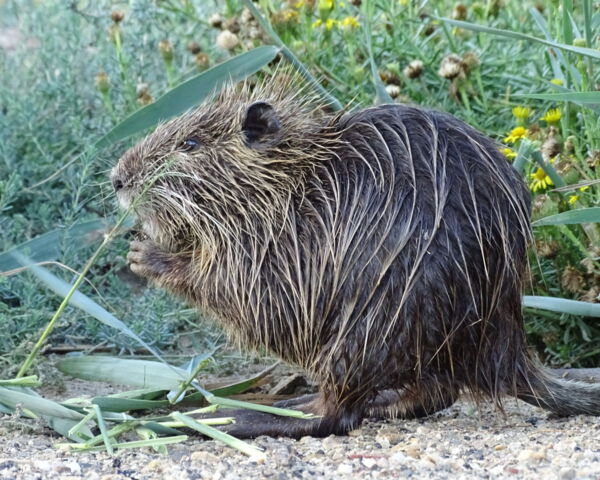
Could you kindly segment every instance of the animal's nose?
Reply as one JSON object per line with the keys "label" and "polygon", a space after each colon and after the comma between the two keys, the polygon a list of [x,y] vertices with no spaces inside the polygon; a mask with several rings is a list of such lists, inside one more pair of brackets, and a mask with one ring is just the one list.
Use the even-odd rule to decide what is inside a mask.
{"label": "animal's nose", "polygon": [[117,192],[123,188],[124,187],[124,183],[118,176],[114,175],[111,180],[114,188]]}

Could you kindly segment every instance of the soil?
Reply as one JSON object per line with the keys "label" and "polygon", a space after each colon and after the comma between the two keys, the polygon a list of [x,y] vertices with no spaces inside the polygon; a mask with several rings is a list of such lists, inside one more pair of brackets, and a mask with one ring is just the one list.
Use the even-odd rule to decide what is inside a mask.
{"label": "soil", "polygon": [[[111,456],[100,452],[75,454],[57,449],[53,445],[64,440],[42,424],[5,416],[0,418],[0,479],[82,479],[90,480],[151,479],[329,479],[466,478],[515,478],[600,479],[600,417],[579,416],[567,418],[558,418],[527,404],[507,399],[504,415],[486,402],[478,406],[463,399],[449,409],[426,419],[416,420],[365,421],[361,427],[346,436],[332,436],[322,439],[306,437],[299,440],[261,437],[252,442],[266,451],[266,461],[256,461],[218,442],[206,440],[192,434],[186,442],[169,446],[167,457],[148,449],[122,450]],[[47,397],[61,398],[112,393],[120,389],[100,384],[75,380],[65,380],[61,387],[40,392]]]}

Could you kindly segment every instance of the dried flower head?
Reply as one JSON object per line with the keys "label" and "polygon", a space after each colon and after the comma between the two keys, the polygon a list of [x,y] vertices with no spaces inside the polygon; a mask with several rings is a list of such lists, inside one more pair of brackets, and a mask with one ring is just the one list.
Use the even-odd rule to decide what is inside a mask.
{"label": "dried flower head", "polygon": [[576,293],[580,292],[584,284],[584,280],[582,275],[580,271],[575,268],[571,266],[567,266],[563,271],[561,275],[561,284],[564,289],[572,293]]}
{"label": "dried flower head", "polygon": [[597,303],[600,302],[600,287],[596,286],[595,286],[590,289],[582,296],[580,298],[581,302],[582,301],[593,303]]}
{"label": "dried flower head", "polygon": [[201,52],[202,51],[201,47],[197,42],[193,41],[192,41],[187,44],[186,48],[191,54],[195,55]]}
{"label": "dried flower head", "polygon": [[385,84],[400,84],[401,80],[397,73],[394,72],[390,70],[383,70],[379,72],[379,74],[381,81]]}
{"label": "dried flower head", "polygon": [[125,15],[124,12],[116,10],[115,10],[111,12],[111,17],[112,21],[116,24],[118,24],[123,20]]}
{"label": "dried flower head", "polygon": [[231,32],[236,34],[240,32],[240,25],[237,18],[233,17],[227,19],[222,22],[222,28],[223,30],[227,30]]}
{"label": "dried flower head", "polygon": [[245,25],[250,23],[254,23],[254,18],[250,10],[246,7],[244,7],[240,15],[239,20],[242,25]]}
{"label": "dried flower head", "polygon": [[199,52],[201,53],[196,54],[195,59],[196,66],[201,70],[204,70],[208,68],[210,64],[210,59],[207,53],[203,52]]}
{"label": "dried flower head", "polygon": [[450,54],[442,59],[438,72],[439,76],[451,80],[456,78],[459,76],[464,76],[464,68],[462,62],[462,58],[455,54]]}
{"label": "dried flower head", "polygon": [[388,94],[392,99],[396,99],[401,94],[401,90],[400,86],[392,84],[390,84],[385,87]]}
{"label": "dried flower head", "polygon": [[221,29],[223,23],[223,19],[221,15],[219,13],[215,13],[209,17],[208,22],[212,27]]}
{"label": "dried flower head", "polygon": [[479,67],[480,63],[479,57],[477,53],[473,51],[469,51],[464,55],[462,59],[462,63],[466,73],[468,73],[474,70]]}
{"label": "dried flower head", "polygon": [[403,72],[406,77],[412,79],[418,78],[421,74],[423,70],[424,66],[423,62],[420,60],[413,60],[404,68]]}
{"label": "dried flower head", "polygon": [[553,136],[546,138],[541,147],[541,152],[543,156],[546,161],[556,157],[561,151],[561,146],[559,141]]}
{"label": "dried flower head", "polygon": [[453,9],[452,14],[452,18],[456,20],[464,20],[467,18],[468,10],[466,5],[462,4],[456,4]]}
{"label": "dried flower head", "polygon": [[101,71],[96,74],[95,79],[95,85],[98,90],[104,95],[107,94],[110,88],[110,80],[108,76],[105,71]]}
{"label": "dried flower head", "polygon": [[160,41],[158,45],[159,51],[164,61],[168,64],[172,63],[174,55],[173,46],[169,40]]}
{"label": "dried flower head", "polygon": [[217,46],[225,50],[230,51],[234,49],[239,45],[240,41],[237,35],[233,33],[228,30],[223,30],[218,34],[216,41]]}
{"label": "dried flower head", "polygon": [[147,83],[139,83],[136,87],[137,100],[140,105],[144,106],[152,103],[153,99],[149,91],[149,87]]}

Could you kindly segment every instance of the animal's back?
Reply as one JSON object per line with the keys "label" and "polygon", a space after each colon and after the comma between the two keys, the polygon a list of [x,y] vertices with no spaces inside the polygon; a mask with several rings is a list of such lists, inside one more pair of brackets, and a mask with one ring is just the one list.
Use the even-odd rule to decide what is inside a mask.
{"label": "animal's back", "polygon": [[365,399],[386,388],[421,389],[427,382],[452,389],[485,387],[492,394],[505,388],[522,358],[523,339],[520,308],[521,280],[526,263],[529,199],[522,181],[491,141],[450,115],[397,105],[368,109],[342,118],[339,125],[345,145],[334,160],[317,171],[312,205],[321,207],[298,217],[300,222],[311,222],[317,217],[319,226],[310,225],[315,234],[305,253],[309,258],[317,248],[330,252],[327,265],[322,267],[320,304],[329,306],[318,320],[318,331],[327,341],[314,359],[314,368],[320,377],[328,378],[337,372],[335,397],[346,398],[358,389]]}

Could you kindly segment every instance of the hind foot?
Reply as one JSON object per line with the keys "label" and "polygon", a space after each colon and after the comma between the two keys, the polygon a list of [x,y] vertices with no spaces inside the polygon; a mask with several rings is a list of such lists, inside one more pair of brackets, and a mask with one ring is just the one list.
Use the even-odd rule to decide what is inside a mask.
{"label": "hind foot", "polygon": [[279,408],[292,408],[316,416],[308,419],[282,416],[246,409],[220,409],[213,413],[200,416],[199,418],[211,418],[229,416],[235,418],[235,423],[217,427],[222,431],[239,438],[255,438],[262,435],[277,437],[288,437],[298,439],[305,436],[324,437],[334,434],[342,435],[357,427],[362,419],[362,414],[356,410],[335,409],[333,405],[322,402],[319,395],[307,395],[294,399],[276,403]]}

